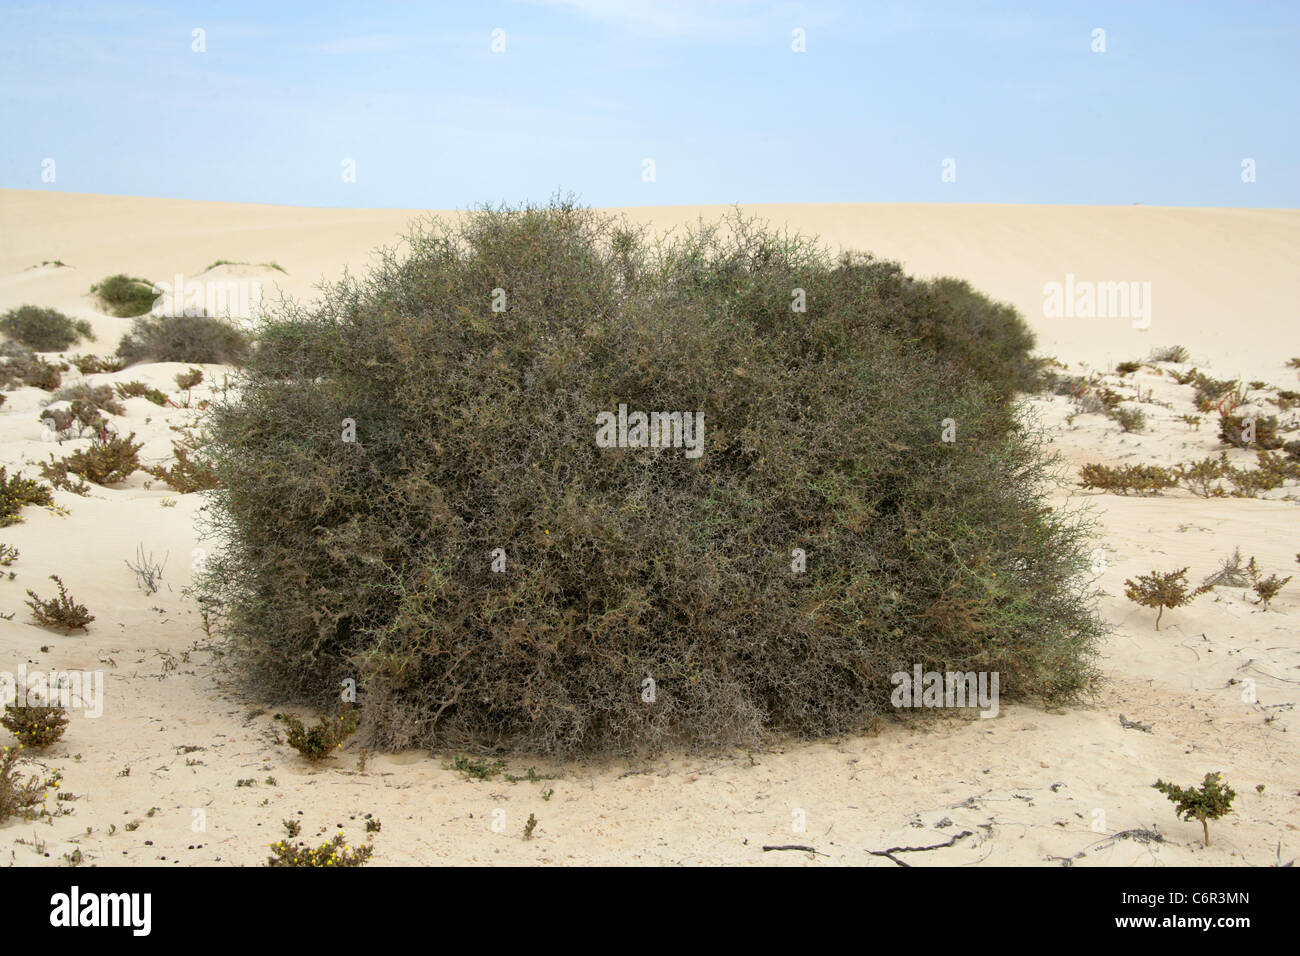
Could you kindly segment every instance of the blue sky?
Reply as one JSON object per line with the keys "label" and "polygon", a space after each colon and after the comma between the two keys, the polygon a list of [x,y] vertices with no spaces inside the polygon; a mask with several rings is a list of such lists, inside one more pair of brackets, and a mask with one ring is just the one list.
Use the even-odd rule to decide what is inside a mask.
{"label": "blue sky", "polygon": [[[482,202],[543,200],[560,188],[596,206],[741,202],[978,202],[1300,207],[1300,2],[860,2],[830,3],[567,0],[467,3],[226,2],[198,4],[0,3],[0,187],[321,206],[459,208]],[[1256,182],[1241,182],[1244,158],[1255,160]],[[943,160],[955,159],[956,182],[942,182]],[[804,30],[807,52],[792,52],[794,29]],[[1095,28],[1105,29],[1105,53],[1092,52]],[[505,52],[492,52],[492,30],[504,30]],[[55,182],[41,181],[45,159],[55,160]],[[203,29],[206,52],[193,52],[193,30]],[[344,182],[343,161],[355,162],[355,182]],[[654,182],[643,181],[646,158],[654,159]]]}

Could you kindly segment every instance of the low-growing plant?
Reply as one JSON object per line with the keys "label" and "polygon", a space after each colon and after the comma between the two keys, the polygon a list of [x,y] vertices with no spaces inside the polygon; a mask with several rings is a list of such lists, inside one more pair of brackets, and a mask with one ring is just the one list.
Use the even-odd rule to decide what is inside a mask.
{"label": "low-growing plant", "polygon": [[453,759],[449,769],[462,773],[471,778],[486,781],[491,779],[502,772],[505,766],[504,761],[488,761],[483,758],[470,758],[462,756],[458,756]]}
{"label": "low-growing plant", "polygon": [[12,565],[18,557],[20,552],[16,547],[6,544],[0,544],[0,566],[8,567]]}
{"label": "low-growing plant", "polygon": [[31,759],[23,744],[4,746],[0,754],[0,825],[15,815],[30,820],[46,815],[44,804],[51,790],[57,790],[61,782],[61,774],[57,771],[40,770],[36,773],[24,775],[21,771],[21,763]]}
{"label": "low-growing plant", "polygon": [[164,406],[169,403],[166,395],[160,390],[150,386],[143,382],[137,380],[125,383],[117,383],[114,387],[118,395],[122,398],[143,397],[157,405]]}
{"label": "low-growing plant", "polygon": [[95,437],[88,448],[75,451],[64,460],[67,470],[95,484],[108,485],[123,481],[142,467],[138,459],[138,452],[144,443],[134,442],[135,433],[125,437],[117,436]]}
{"label": "low-growing plant", "polygon": [[298,717],[290,715],[285,718],[288,728],[286,741],[305,758],[314,762],[321,760],[342,748],[343,743],[357,728],[359,719],[355,708],[345,708],[341,713],[331,718],[319,717],[316,725],[307,728]]}
{"label": "low-growing plant", "polygon": [[92,385],[83,382],[62,388],[55,393],[54,400],[74,403],[81,402],[88,404],[100,411],[115,415],[124,415],[126,411],[118,399],[112,386],[106,384]]}
{"label": "low-growing plant", "polygon": [[1195,389],[1194,400],[1199,411],[1208,412],[1228,396],[1233,394],[1238,385],[1238,380],[1219,380],[1211,378],[1193,369],[1190,380]]}
{"label": "low-growing plant", "polygon": [[82,375],[117,372],[124,368],[125,364],[121,358],[113,356],[106,357],[77,355],[69,358],[68,362],[75,366]]}
{"label": "low-growing plant", "polygon": [[1178,345],[1173,346],[1153,348],[1150,354],[1150,362],[1184,363],[1190,359],[1190,353],[1184,346]]}
{"label": "low-growing plant", "polygon": [[34,480],[23,477],[20,473],[9,476],[4,466],[0,466],[0,527],[13,525],[22,521],[21,509],[28,505],[48,506],[54,504],[51,489]]}
{"label": "low-growing plant", "polygon": [[50,460],[39,464],[41,475],[53,488],[69,492],[84,497],[89,495],[93,486],[79,476],[69,472],[67,459],[55,459],[51,452]]}
{"label": "low-growing plant", "polygon": [[1251,585],[1264,609],[1267,610],[1272,599],[1291,581],[1293,576],[1281,578],[1274,572],[1265,578],[1253,555],[1246,569],[1250,579]]}
{"label": "low-growing plant", "polygon": [[1146,420],[1144,412],[1140,409],[1132,409],[1119,407],[1113,410],[1110,417],[1117,423],[1123,432],[1142,432],[1146,426]]}
{"label": "low-growing plant", "polygon": [[1203,824],[1204,846],[1209,846],[1208,821],[1217,819],[1231,812],[1231,805],[1236,794],[1234,790],[1224,783],[1221,772],[1206,773],[1202,786],[1185,788],[1159,780],[1152,785],[1175,804],[1176,815],[1184,821],[1197,820]]}
{"label": "low-growing plant", "polygon": [[45,352],[63,351],[81,338],[94,339],[89,323],[84,320],[75,321],[57,310],[27,305],[9,311],[0,318],[0,331],[12,339],[33,350]]}
{"label": "low-growing plant", "polygon": [[139,317],[119,345],[118,354],[129,363],[145,362],[182,362],[198,364],[226,364],[239,365],[246,361],[251,351],[251,340],[247,333],[225,319],[207,316],[150,316]]}
{"label": "low-growing plant", "polygon": [[78,399],[66,408],[48,407],[41,411],[40,420],[42,424],[50,433],[45,439],[61,442],[73,438],[90,437],[107,434],[109,428],[108,421],[93,403],[84,399]]}
{"label": "low-growing plant", "polygon": [[373,855],[373,845],[367,843],[355,848],[348,847],[344,834],[335,834],[332,839],[314,848],[297,839],[301,831],[301,826],[297,821],[285,820],[283,824],[288,838],[269,845],[272,852],[265,865],[269,867],[298,867],[343,868],[364,866]]}
{"label": "low-growing plant", "polygon": [[[19,704],[15,701],[5,705],[4,713],[0,717],[0,724],[10,731],[25,747],[43,748],[59,740],[65,732],[69,719],[67,709],[61,706],[46,704]],[[24,700],[26,695],[25,689],[21,689],[15,700]]]}
{"label": "low-growing plant", "polygon": [[1141,368],[1143,363],[1139,361],[1125,361],[1117,364],[1115,368],[1117,374],[1123,376],[1131,374],[1137,371]]}
{"label": "low-growing plant", "polygon": [[1187,425],[1189,430],[1194,429],[1198,430],[1203,420],[1200,415],[1188,414],[1180,415],[1180,420]]}
{"label": "low-growing plant", "polygon": [[183,372],[179,373],[173,378],[180,389],[188,392],[198,385],[202,383],[204,379],[204,373],[202,369],[196,368],[190,368]]}
{"label": "low-growing plant", "polygon": [[1080,469],[1081,487],[1094,488],[1124,495],[1131,493],[1144,494],[1155,494],[1178,483],[1178,475],[1163,467],[1143,465],[1108,466],[1097,463],[1087,463]]}
{"label": "low-growing plant", "polygon": [[116,274],[105,279],[91,288],[91,293],[97,296],[113,315],[120,317],[130,317],[141,316],[149,312],[160,294],[149,280],[130,277],[124,274]]}
{"label": "low-growing plant", "polygon": [[1225,494],[1219,483],[1230,474],[1233,469],[1224,452],[1217,458],[1209,457],[1199,462],[1192,462],[1178,465],[1173,471],[1180,483],[1193,493],[1203,498],[1220,497]]}
{"label": "low-growing plant", "polygon": [[84,605],[76,603],[68,594],[64,584],[58,575],[51,574],[49,578],[56,583],[59,591],[58,597],[50,599],[42,599],[35,591],[28,589],[27,593],[30,598],[26,603],[32,610],[32,616],[40,625],[66,631],[79,630],[86,631],[89,623],[93,622],[95,618]]}
{"label": "low-growing plant", "polygon": [[54,391],[61,385],[62,373],[66,366],[62,368],[28,352],[26,355],[20,354],[12,355],[0,362],[0,386],[7,389],[22,386],[34,387],[47,391]]}
{"label": "low-growing plant", "polygon": [[1243,565],[1239,547],[1234,549],[1233,553],[1222,560],[1220,568],[1203,580],[1200,590],[1205,591],[1217,586],[1226,586],[1241,587],[1246,585],[1250,579],[1249,570]]}
{"label": "low-growing plant", "polygon": [[174,463],[169,467],[158,465],[148,469],[150,474],[166,482],[172,489],[182,494],[208,490],[216,488],[219,480],[214,466],[190,445],[179,442],[173,442]]}
{"label": "low-growing plant", "polygon": [[1220,439],[1225,443],[1240,448],[1256,448],[1270,450],[1282,447],[1284,440],[1278,433],[1276,416],[1261,417],[1252,415],[1240,415],[1223,412],[1220,415]]}
{"label": "low-growing plant", "polygon": [[152,553],[146,554],[143,549],[143,543],[139,543],[137,551],[137,558],[134,566],[128,559],[124,561],[136,577],[138,585],[145,595],[150,595],[158,591],[168,555],[166,553],[161,562],[156,561]]}
{"label": "low-growing plant", "polygon": [[1129,579],[1125,581],[1125,595],[1129,600],[1146,607],[1158,609],[1154,630],[1159,631],[1159,625],[1164,610],[1177,608],[1185,605],[1209,588],[1204,586],[1189,589],[1186,577],[1188,567],[1175,571],[1162,573],[1154,571],[1138,577],[1136,581]]}

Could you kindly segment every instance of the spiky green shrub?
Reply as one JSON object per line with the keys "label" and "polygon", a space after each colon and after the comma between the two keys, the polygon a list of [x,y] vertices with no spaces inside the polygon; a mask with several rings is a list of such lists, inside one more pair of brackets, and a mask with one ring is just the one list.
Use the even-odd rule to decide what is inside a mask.
{"label": "spiky green shrub", "polygon": [[149,312],[160,294],[154,291],[154,284],[147,279],[133,278],[123,274],[116,274],[105,279],[91,288],[91,293],[97,296],[113,315],[120,317],[130,317],[141,316]]}
{"label": "spiky green shrub", "polygon": [[1131,492],[1141,494],[1159,494],[1162,490],[1175,486],[1179,480],[1177,472],[1157,466],[1136,465],[1109,466],[1098,463],[1087,463],[1080,470],[1080,485],[1085,488],[1094,488],[1124,495]]}
{"label": "spiky green shrub", "polygon": [[62,351],[83,338],[94,338],[90,326],[85,320],[73,320],[57,310],[27,305],[6,312],[0,319],[0,332],[27,347],[37,351]]}
{"label": "spiky green shrub", "polygon": [[193,316],[147,315],[137,319],[119,344],[118,353],[127,363],[150,362],[181,362],[201,364],[241,364],[246,360],[250,346],[249,335],[226,319],[208,316]]}
{"label": "spiky green shrub", "polygon": [[25,478],[19,473],[9,476],[5,467],[0,465],[0,528],[22,522],[22,508],[28,505],[46,506],[53,504],[53,498],[49,488],[32,479]]}
{"label": "spiky green shrub", "polygon": [[164,406],[169,403],[166,395],[160,390],[139,381],[123,383],[117,383],[113,387],[120,398],[142,397],[159,406]]}
{"label": "spiky green shrub", "polygon": [[284,820],[283,824],[288,838],[269,844],[271,855],[264,864],[269,867],[350,868],[364,866],[373,855],[374,847],[368,842],[356,847],[349,847],[343,834],[337,833],[328,841],[314,848],[298,838],[301,832],[301,824],[295,820]]}
{"label": "spiky green shrub", "polygon": [[57,704],[24,703],[20,705],[16,701],[7,703],[0,718],[0,724],[10,731],[25,746],[39,749],[48,746],[61,738],[69,722],[67,709]]}
{"label": "spiky green shrub", "polygon": [[[1042,447],[1005,400],[1009,382],[993,382],[890,331],[911,324],[904,302],[877,298],[869,274],[845,270],[812,244],[742,223],[728,231],[703,229],[654,249],[621,224],[564,203],[548,207],[484,212],[412,233],[406,258],[387,255],[373,275],[326,288],[319,310],[285,306],[270,319],[230,401],[214,404],[207,450],[219,475],[205,529],[223,543],[199,586],[247,673],[263,692],[328,711],[343,680],[356,679],[366,746],[507,747],[554,753],[631,751],[680,741],[703,745],[756,741],[776,731],[813,735],[860,729],[891,713],[892,674],[913,668],[998,671],[1004,697],[1067,699],[1087,686],[1097,636],[1085,530],[1044,498]],[[597,414],[628,409],[703,413],[704,450],[597,447]],[[807,311],[791,312],[793,289],[805,290]],[[505,291],[505,312],[492,312],[493,289]],[[956,425],[956,442],[943,441],[946,418]],[[493,572],[494,548],[507,563]]]}
{"label": "spiky green shrub", "polygon": [[62,374],[69,366],[52,364],[35,355],[22,346],[5,355],[0,363],[0,386],[7,389],[22,385],[39,388],[46,391],[53,391],[60,386]]}
{"label": "spiky green shrub", "polygon": [[98,410],[115,415],[125,415],[126,408],[120,403],[112,386],[104,384],[94,386],[83,382],[62,388],[54,394],[54,401],[70,401],[75,404],[79,401],[86,403]]}
{"label": "spiky green shrub", "polygon": [[42,626],[59,629],[70,632],[74,630],[87,630],[87,625],[95,620],[95,616],[89,612],[86,606],[76,603],[67,592],[66,587],[59,576],[53,574],[48,577],[56,583],[59,592],[57,598],[43,599],[33,590],[28,589],[29,600],[25,603],[31,608],[33,618]]}
{"label": "spiky green shrub", "polygon": [[[61,772],[47,770],[34,763],[28,750],[21,744],[4,746],[0,751],[0,824],[5,823],[10,817],[17,816],[30,820],[54,815],[45,808],[45,802],[52,794],[56,794],[62,778]],[[23,764],[35,766],[37,772],[23,775]]]}
{"label": "spiky green shrub", "polygon": [[1225,783],[1220,772],[1206,773],[1201,787],[1184,787],[1158,780],[1153,786],[1175,804],[1176,816],[1186,821],[1197,820],[1203,824],[1204,846],[1209,846],[1208,822],[1221,817],[1231,812],[1231,805],[1236,795],[1234,790]]}
{"label": "spiky green shrub", "polygon": [[1163,610],[1178,608],[1190,603],[1196,597],[1211,589],[1207,584],[1196,588],[1189,587],[1186,579],[1187,567],[1176,571],[1166,572],[1154,571],[1125,581],[1125,595],[1129,600],[1146,607],[1158,609],[1154,629],[1158,632]]}
{"label": "spiky green shrub", "polygon": [[88,448],[77,450],[62,461],[66,470],[96,484],[109,485],[123,481],[141,467],[137,454],[143,444],[133,441],[136,436],[132,433],[126,437],[116,436],[95,436]]}
{"label": "spiky green shrub", "polygon": [[217,474],[210,461],[197,449],[196,445],[173,442],[173,451],[174,463],[169,466],[157,465],[147,469],[151,475],[164,481],[174,490],[183,494],[209,490],[216,487],[218,479]]}

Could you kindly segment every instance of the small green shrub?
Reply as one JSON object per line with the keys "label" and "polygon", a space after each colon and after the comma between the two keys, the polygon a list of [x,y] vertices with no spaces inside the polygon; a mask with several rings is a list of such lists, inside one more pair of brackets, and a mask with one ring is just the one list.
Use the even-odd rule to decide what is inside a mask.
{"label": "small green shrub", "polygon": [[1153,786],[1175,804],[1176,815],[1185,822],[1194,819],[1202,822],[1205,846],[1209,847],[1208,821],[1220,818],[1230,812],[1235,793],[1233,789],[1225,784],[1219,772],[1207,773],[1200,788],[1193,787],[1185,788],[1158,780]]}
{"label": "small green shrub", "polygon": [[449,769],[465,774],[469,778],[485,781],[490,780],[502,772],[505,766],[504,761],[489,761],[484,758],[470,758],[462,756],[458,756],[453,759]]}
{"label": "small green shrub", "polygon": [[1183,345],[1172,346],[1153,349],[1150,354],[1150,361],[1156,362],[1179,363],[1186,363],[1190,357],[1190,353]]}
{"label": "small green shrub", "polygon": [[27,592],[30,598],[26,603],[32,610],[32,616],[40,625],[66,631],[78,630],[86,631],[89,623],[93,622],[95,618],[84,605],[78,604],[68,595],[65,586],[59,576],[51,574],[50,579],[58,585],[59,593],[57,598],[43,599],[31,588]]}
{"label": "small green shrub", "polygon": [[127,363],[150,362],[182,362],[200,364],[243,364],[248,358],[251,348],[251,341],[247,333],[226,320],[207,316],[151,316],[139,317],[119,345],[118,353]]}
{"label": "small green shrub", "polygon": [[29,353],[25,355],[19,353],[8,356],[0,365],[0,386],[7,389],[22,386],[36,387],[46,391],[53,391],[61,385],[62,373],[68,367],[52,364]]}
{"label": "small green shrub", "polygon": [[283,824],[288,838],[269,845],[272,852],[265,865],[269,867],[294,867],[347,868],[364,866],[373,855],[373,846],[368,843],[356,848],[349,848],[343,834],[335,834],[331,840],[314,848],[309,847],[305,842],[297,839],[301,831],[301,825],[295,820],[284,820]]}
{"label": "small green shrub", "polygon": [[1108,466],[1097,463],[1087,463],[1080,469],[1081,487],[1093,488],[1123,495],[1134,494],[1156,494],[1177,484],[1178,476],[1167,469],[1157,466],[1138,465]]}
{"label": "small green shrub", "polygon": [[202,369],[196,368],[190,368],[185,371],[176,375],[174,379],[178,387],[182,390],[189,391],[204,381],[204,373]]}
{"label": "small green shrub", "polygon": [[219,479],[215,469],[211,462],[198,455],[193,447],[177,442],[173,442],[174,463],[169,467],[158,465],[148,469],[150,474],[164,481],[173,489],[182,494],[209,490],[217,487]]}
{"label": "small green shrub", "polygon": [[1184,485],[1189,491],[1203,498],[1221,497],[1225,494],[1219,483],[1235,471],[1224,452],[1217,458],[1209,457],[1199,462],[1194,462],[1178,465],[1173,470],[1178,482]]}
{"label": "small green shrub", "polygon": [[125,383],[118,383],[114,387],[120,398],[142,397],[159,406],[166,406],[169,402],[167,396],[161,391],[137,380]]}
{"label": "small green shrub", "polygon": [[57,401],[85,402],[97,409],[115,415],[125,415],[126,408],[120,403],[112,386],[104,384],[92,386],[86,383],[79,383],[59,389],[53,398]]}
{"label": "small green shrub", "polygon": [[31,505],[48,506],[54,503],[50,489],[31,479],[24,478],[20,473],[9,477],[4,466],[0,466],[0,527],[13,525],[22,521],[21,511],[24,506]]}
{"label": "small green shrub", "polygon": [[16,547],[6,544],[0,544],[0,566],[8,567],[13,565],[20,553]]}
{"label": "small green shrub", "polygon": [[1276,416],[1261,417],[1250,415],[1245,416],[1224,412],[1220,412],[1220,439],[1225,443],[1240,448],[1255,448],[1271,450],[1283,447],[1284,439],[1278,434]]}
{"label": "small green shrub", "polygon": [[[0,723],[18,738],[20,743],[27,747],[42,748],[59,740],[65,731],[69,721],[67,710],[61,706],[35,704],[19,705],[15,702],[6,705]],[[19,699],[23,698],[24,694],[19,694]]]}
{"label": "small green shrub", "polygon": [[90,325],[84,320],[75,321],[57,310],[32,306],[23,306],[5,313],[0,319],[0,331],[21,344],[36,351],[51,352],[64,350],[82,338],[93,339]]}
{"label": "small green shrub", "polygon": [[43,771],[28,775],[25,780],[20,772],[20,761],[28,760],[29,756],[22,744],[4,747],[0,754],[0,825],[15,815],[30,820],[48,815],[44,803],[51,791],[56,791],[61,782],[61,774],[57,771]]}
{"label": "small green shrub", "polygon": [[89,495],[93,486],[69,471],[67,459],[56,460],[51,453],[49,461],[40,463],[41,476],[55,489],[66,491],[84,497]]}
{"label": "small green shrub", "polygon": [[91,293],[97,296],[113,315],[119,317],[134,317],[143,315],[151,310],[161,292],[155,292],[153,283],[146,279],[132,278],[122,274],[116,274],[105,279],[91,288]]}
{"label": "small green shrub", "polygon": [[1125,595],[1129,600],[1144,606],[1158,609],[1155,628],[1159,632],[1159,624],[1164,609],[1171,609],[1183,606],[1191,602],[1196,596],[1209,590],[1206,585],[1193,589],[1188,588],[1186,579],[1187,567],[1177,571],[1163,573],[1153,571],[1148,574],[1139,576],[1136,581],[1129,579],[1125,581],[1126,588]]}
{"label": "small green shrub", "polygon": [[343,742],[357,730],[358,716],[354,708],[347,708],[341,714],[329,719],[320,716],[316,725],[308,728],[294,715],[285,718],[288,729],[286,737],[288,743],[304,757],[313,762],[321,760],[342,748]]}
{"label": "small green shrub", "polygon": [[1116,408],[1111,414],[1111,418],[1117,423],[1123,432],[1142,432],[1146,426],[1146,418],[1144,412],[1140,409]]}
{"label": "small green shrub", "polygon": [[143,443],[134,442],[135,435],[132,433],[126,437],[114,436],[93,438],[90,447],[78,450],[63,460],[67,470],[95,484],[110,485],[123,481],[141,467],[137,454]]}
{"label": "small green shrub", "polygon": [[1118,375],[1125,376],[1133,373],[1137,371],[1141,368],[1143,363],[1139,361],[1126,361],[1117,364],[1115,370]]}
{"label": "small green shrub", "polygon": [[1252,587],[1263,606],[1267,610],[1271,601],[1293,577],[1280,578],[1275,573],[1265,577],[1252,556],[1246,569],[1250,579]]}
{"label": "small green shrub", "polygon": [[76,367],[81,374],[86,375],[120,371],[126,365],[119,357],[106,357],[77,355],[69,358],[69,363]]}

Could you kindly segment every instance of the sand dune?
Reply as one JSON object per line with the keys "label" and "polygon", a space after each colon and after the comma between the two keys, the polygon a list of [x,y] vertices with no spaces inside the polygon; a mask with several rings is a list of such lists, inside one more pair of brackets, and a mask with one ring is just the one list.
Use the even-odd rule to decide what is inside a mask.
{"label": "sand dune", "polygon": [[[1158,498],[1122,498],[1061,486],[1058,500],[1094,507],[1105,561],[1101,611],[1113,627],[1095,700],[1059,711],[1004,704],[996,720],[948,718],[852,737],[709,757],[679,756],[642,764],[549,764],[519,758],[509,768],[555,775],[541,783],[469,780],[423,752],[361,757],[354,745],[315,767],[284,746],[281,722],[232,690],[193,603],[181,594],[204,543],[193,526],[200,496],[178,495],[140,472],[120,487],[54,495],[66,516],[32,507],[0,539],[19,548],[14,579],[1,584],[0,668],[104,670],[107,698],[102,718],[75,716],[67,734],[43,759],[64,772],[68,814],[50,825],[0,824],[0,852],[16,865],[50,865],[79,850],[84,863],[257,864],[285,818],[301,816],[306,836],[342,830],[359,841],[368,812],[382,820],[374,857],[379,863],[896,864],[872,852],[900,846],[952,845],[905,856],[912,865],[970,864],[1061,865],[1267,864],[1300,856],[1300,772],[1295,707],[1300,701],[1300,583],[1293,583],[1266,611],[1229,587],[1167,614],[1158,633],[1151,614],[1122,598],[1125,577],[1189,565],[1197,582],[1235,547],[1286,576],[1300,550],[1300,516],[1293,486],[1260,499],[1204,500],[1178,490]],[[1200,367],[1221,378],[1244,376],[1300,390],[1287,358],[1299,355],[1300,211],[1163,208],[848,204],[753,206],[748,211],[841,246],[899,259],[918,275],[952,274],[1018,306],[1038,335],[1041,349],[1078,369],[1144,357],[1152,345],[1184,344]],[[102,314],[87,294],[90,284],[118,271],[165,281],[174,276],[258,280],[267,290],[309,299],[316,281],[365,268],[378,246],[394,244],[417,211],[311,209],[0,190],[0,310],[31,302],[91,319],[98,340],[72,352],[109,353],[130,321]],[[1148,432],[1127,435],[1099,415],[1078,415],[1064,397],[1030,399],[1066,462],[1173,463],[1218,452],[1213,426],[1191,431],[1177,419],[1191,410],[1190,389],[1145,371],[1119,388],[1148,387],[1171,407],[1150,406]],[[1084,282],[1150,282],[1151,328],[1138,331],[1127,318],[1045,317],[1043,285],[1069,276]],[[1238,791],[1236,812],[1214,826],[1212,846],[1200,847],[1200,826],[1175,820],[1169,803],[1149,785],[1159,776],[1189,784],[1221,769]],[[0,408],[0,464],[29,472],[53,451],[37,420],[48,393],[21,387]],[[48,593],[53,572],[98,616],[85,636],[65,636],[33,626],[23,605],[26,588]],[[163,461],[178,427],[198,414],[135,398],[117,425],[147,442],[141,459]],[[125,566],[138,545],[168,559],[160,592],[145,596]],[[171,378],[183,365],[151,365],[87,377],[93,383],[140,379],[183,400]],[[658,230],[722,214],[721,206],[625,210]],[[211,397],[224,369],[211,365],[193,400]],[[814,845],[819,854],[762,851],[763,844]],[[530,812],[541,822],[532,841],[519,838]],[[1255,681],[1257,701],[1242,698],[1245,679]],[[1121,726],[1120,713],[1151,730]]]}

